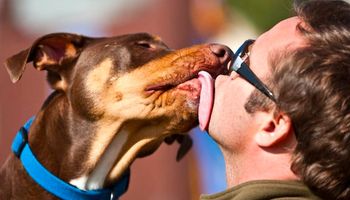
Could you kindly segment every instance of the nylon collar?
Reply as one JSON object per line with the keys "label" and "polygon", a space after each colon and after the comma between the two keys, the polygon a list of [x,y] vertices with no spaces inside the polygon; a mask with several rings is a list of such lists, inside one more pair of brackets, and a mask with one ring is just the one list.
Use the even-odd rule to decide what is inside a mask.
{"label": "nylon collar", "polygon": [[102,189],[98,190],[82,190],[70,184],[65,182],[51,173],[38,161],[33,153],[30,148],[28,141],[28,135],[29,129],[35,117],[31,117],[25,124],[17,133],[15,137],[11,147],[13,152],[21,161],[24,168],[30,177],[38,184],[44,189],[52,194],[58,198],[67,200],[71,199],[78,200],[109,200],[111,199],[116,200],[123,194],[127,191],[129,182],[130,172],[129,170],[125,173],[121,179],[111,188]]}

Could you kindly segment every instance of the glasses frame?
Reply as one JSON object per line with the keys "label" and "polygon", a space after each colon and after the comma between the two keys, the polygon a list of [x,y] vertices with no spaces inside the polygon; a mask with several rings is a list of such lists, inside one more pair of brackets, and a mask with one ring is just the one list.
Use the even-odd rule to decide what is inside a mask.
{"label": "glasses frame", "polygon": [[232,65],[231,65],[229,70],[230,72],[234,71],[259,90],[269,98],[273,101],[276,102],[276,100],[273,94],[269,88],[262,82],[250,68],[248,64],[247,65],[241,57],[244,50],[250,45],[256,41],[252,39],[248,39],[242,44],[234,54],[233,61]]}

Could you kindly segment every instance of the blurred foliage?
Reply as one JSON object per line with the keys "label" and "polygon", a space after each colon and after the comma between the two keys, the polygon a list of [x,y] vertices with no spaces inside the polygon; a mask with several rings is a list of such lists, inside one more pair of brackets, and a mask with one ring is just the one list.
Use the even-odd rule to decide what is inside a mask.
{"label": "blurred foliage", "polygon": [[269,29],[278,22],[292,15],[292,0],[226,0],[234,9],[242,14],[256,26],[258,31],[263,32]]}

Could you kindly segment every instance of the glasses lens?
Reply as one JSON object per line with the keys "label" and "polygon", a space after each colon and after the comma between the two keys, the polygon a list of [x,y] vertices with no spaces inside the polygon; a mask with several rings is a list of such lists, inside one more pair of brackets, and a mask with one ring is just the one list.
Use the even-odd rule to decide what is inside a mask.
{"label": "glasses lens", "polygon": [[246,62],[249,62],[249,58],[250,50],[251,45],[256,41],[254,40],[248,40],[243,43],[243,44],[237,51],[238,56],[247,64],[249,64]]}
{"label": "glasses lens", "polygon": [[249,52],[251,44],[254,43],[255,40],[246,40],[238,49],[234,55],[233,62],[229,69],[230,72],[234,71],[237,72],[242,65],[242,63],[244,63],[249,66]]}
{"label": "glasses lens", "polygon": [[250,54],[249,49],[250,45],[245,45],[241,52],[240,52],[238,56],[247,64],[248,64],[247,61],[249,62],[249,52]]}

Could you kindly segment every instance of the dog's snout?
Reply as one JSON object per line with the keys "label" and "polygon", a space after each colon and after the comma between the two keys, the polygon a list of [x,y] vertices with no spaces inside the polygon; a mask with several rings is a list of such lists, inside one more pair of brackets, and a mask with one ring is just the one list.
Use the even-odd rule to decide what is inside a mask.
{"label": "dog's snout", "polygon": [[211,44],[210,46],[210,50],[211,50],[213,54],[215,54],[218,58],[221,64],[226,64],[230,59],[231,61],[231,55],[232,57],[233,53],[231,49],[224,45],[216,44]]}

